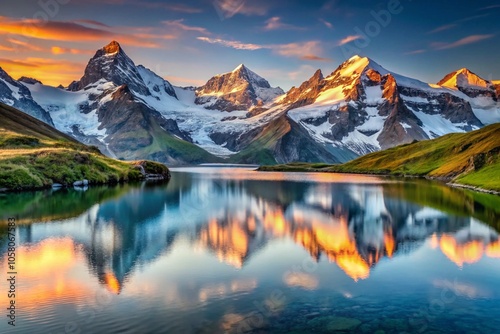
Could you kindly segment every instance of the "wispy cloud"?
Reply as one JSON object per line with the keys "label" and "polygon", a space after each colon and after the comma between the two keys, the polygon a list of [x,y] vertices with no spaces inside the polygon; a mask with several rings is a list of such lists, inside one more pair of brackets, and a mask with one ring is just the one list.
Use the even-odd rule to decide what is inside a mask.
{"label": "wispy cloud", "polygon": [[220,15],[225,18],[230,18],[238,14],[242,15],[251,16],[262,16],[267,14],[269,9],[268,4],[258,3],[256,1],[238,0],[214,0],[213,4],[215,8]]}
{"label": "wispy cloud", "polygon": [[423,49],[417,49],[419,50],[415,50],[408,52],[406,52],[405,55],[410,55],[421,54],[427,52],[427,50]]}
{"label": "wispy cloud", "polygon": [[488,14],[483,14],[475,15],[467,17],[454,21],[453,23],[442,25],[428,32],[427,34],[432,34],[453,29],[459,26],[463,23],[464,23],[475,20],[490,16],[489,12]]}
{"label": "wispy cloud", "polygon": [[245,43],[240,41],[230,40],[226,40],[218,38],[197,37],[198,40],[209,43],[216,44],[226,47],[242,50],[255,51],[255,50],[268,49],[274,53],[281,56],[298,58],[302,60],[313,61],[329,61],[330,59],[320,56],[323,52],[320,41],[312,41],[282,44],[275,44],[265,45],[249,43]]}
{"label": "wispy cloud", "polygon": [[488,13],[486,14],[484,14],[476,15],[464,18],[456,21],[457,23],[461,23],[475,20],[490,16],[490,14]]}
{"label": "wispy cloud", "polygon": [[303,60],[314,61],[331,61],[331,59],[329,58],[320,57],[315,55],[305,55],[299,58]]}
{"label": "wispy cloud", "polygon": [[269,47],[274,50],[272,51],[279,55],[287,57],[293,57],[298,58],[302,60],[315,61],[329,61],[330,59],[318,56],[323,53],[320,41],[308,41],[306,42],[301,42],[285,44],[277,45],[273,45]]}
{"label": "wispy cloud", "polygon": [[267,47],[261,45],[255,44],[244,43],[239,41],[235,41],[227,40],[216,38],[201,37],[197,37],[198,40],[206,42],[212,44],[216,44],[240,50],[250,50],[252,51],[262,49]]}
{"label": "wispy cloud", "polygon": [[324,24],[327,28],[332,29],[333,29],[333,24],[330,22],[323,19],[319,19],[320,22]]}
{"label": "wispy cloud", "polygon": [[175,28],[186,31],[192,31],[207,35],[208,35],[212,34],[205,28],[196,26],[192,26],[184,24],[184,19],[180,19],[176,20],[172,20],[166,21],[161,22],[167,26]]}
{"label": "wispy cloud", "polygon": [[283,22],[281,18],[276,16],[271,18],[266,21],[266,25],[263,29],[268,31],[275,30],[304,30],[304,28],[285,23]]}
{"label": "wispy cloud", "polygon": [[32,43],[28,43],[27,41],[18,40],[13,38],[7,38],[7,42],[8,42],[15,46],[15,49],[18,51],[22,49],[23,50],[36,51],[41,51],[44,49]]}
{"label": "wispy cloud", "polygon": [[106,28],[110,28],[110,26],[103,23],[95,20],[83,19],[78,19],[80,20],[76,20],[73,22],[85,24],[102,27]]}
{"label": "wispy cloud", "polygon": [[113,5],[131,5],[151,9],[164,9],[164,10],[190,14],[200,13],[204,10],[200,7],[195,7],[180,3],[171,3],[159,2],[143,0],[87,0],[84,2],[89,3],[89,2],[93,3]]}
{"label": "wispy cloud", "polygon": [[456,24],[447,24],[438,27],[428,32],[428,34],[433,34],[444,31],[452,29],[459,26]]}
{"label": "wispy cloud", "polygon": [[351,35],[344,38],[339,41],[338,46],[341,46],[357,40],[362,38],[362,36],[358,35]]}
{"label": "wispy cloud", "polygon": [[431,46],[436,49],[441,50],[455,48],[475,43],[495,37],[495,35],[491,34],[487,34],[485,35],[473,35],[465,37],[454,42],[449,43],[437,42],[432,43]]}
{"label": "wispy cloud", "polygon": [[[203,10],[199,7],[194,7],[179,3],[175,4],[168,4],[162,3],[158,5],[167,10],[174,11],[182,13],[194,14],[195,13],[201,13]],[[158,4],[156,3],[151,3],[151,6]],[[142,0],[140,3],[143,4]]]}
{"label": "wispy cloud", "polygon": [[0,51],[5,51],[12,52],[16,50],[14,47],[10,46],[8,46],[0,44]]}
{"label": "wispy cloud", "polygon": [[500,4],[496,4],[498,5],[492,5],[480,8],[477,10],[486,10],[500,8]]}

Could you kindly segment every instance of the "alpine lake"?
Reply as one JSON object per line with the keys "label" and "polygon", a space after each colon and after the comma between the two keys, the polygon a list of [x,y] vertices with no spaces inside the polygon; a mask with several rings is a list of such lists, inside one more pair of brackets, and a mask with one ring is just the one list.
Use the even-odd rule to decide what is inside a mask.
{"label": "alpine lake", "polygon": [[[388,333],[500,333],[500,197],[451,187],[432,181],[341,174],[258,172],[250,168],[198,167],[173,169],[169,183],[149,183],[5,194],[0,195],[0,260],[1,282],[0,305],[3,309],[0,333]],[[9,282],[3,278],[9,270],[7,221],[10,217],[16,220],[15,283],[15,327],[8,324]]]}

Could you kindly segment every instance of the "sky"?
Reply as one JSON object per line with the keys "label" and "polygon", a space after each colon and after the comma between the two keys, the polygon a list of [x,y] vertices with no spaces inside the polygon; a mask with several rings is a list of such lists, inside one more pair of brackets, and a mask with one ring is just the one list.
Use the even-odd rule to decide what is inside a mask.
{"label": "sky", "polygon": [[36,78],[47,84],[65,86],[81,77],[88,61],[97,50],[113,40],[117,40],[135,63],[146,66],[175,85],[184,86],[200,86],[215,74],[229,72],[241,63],[267,79],[274,86],[279,86],[286,90],[301,83],[311,77],[318,68],[327,76],[347,59],[356,54],[369,57],[391,71],[435,84],[448,73],[464,67],[489,80],[500,80],[500,20],[500,5],[497,0],[469,1],[386,0],[382,1],[364,0],[183,0],[165,1],[153,0],[4,0],[0,12],[0,66],[16,79],[23,75]]}

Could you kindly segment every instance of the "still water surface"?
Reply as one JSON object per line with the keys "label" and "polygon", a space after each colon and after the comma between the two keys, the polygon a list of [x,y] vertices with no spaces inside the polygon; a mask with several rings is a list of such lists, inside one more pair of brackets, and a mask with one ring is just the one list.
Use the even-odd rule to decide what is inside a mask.
{"label": "still water surface", "polygon": [[[470,192],[423,181],[398,181],[377,177],[331,174],[304,174],[262,173],[240,168],[207,168],[175,169],[169,183],[90,188],[86,191],[67,190],[3,195],[0,199],[0,219],[4,224],[9,216],[17,216],[17,320],[13,331],[2,311],[0,333],[321,333],[342,332],[365,333],[500,333],[500,197]],[[0,247],[0,271],[7,273],[5,235],[2,231]],[[7,283],[1,280],[0,307],[7,306]]]}

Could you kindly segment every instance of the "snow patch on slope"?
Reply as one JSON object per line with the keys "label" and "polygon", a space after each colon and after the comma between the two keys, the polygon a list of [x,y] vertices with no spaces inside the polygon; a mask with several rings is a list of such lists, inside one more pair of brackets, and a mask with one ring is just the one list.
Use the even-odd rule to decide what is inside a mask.
{"label": "snow patch on slope", "polygon": [[98,140],[103,141],[106,135],[106,129],[100,129],[100,123],[96,111],[98,110],[93,110],[86,114],[80,111],[80,106],[88,102],[90,94],[95,94],[103,89],[112,88],[113,84],[106,84],[83,91],[75,92],[66,91],[58,88],[39,84],[38,83],[33,85],[24,83],[30,90],[34,100],[46,110],[50,113],[56,128],[61,131],[69,134],[73,133],[73,129],[75,126],[84,134],[88,136],[95,136]]}

